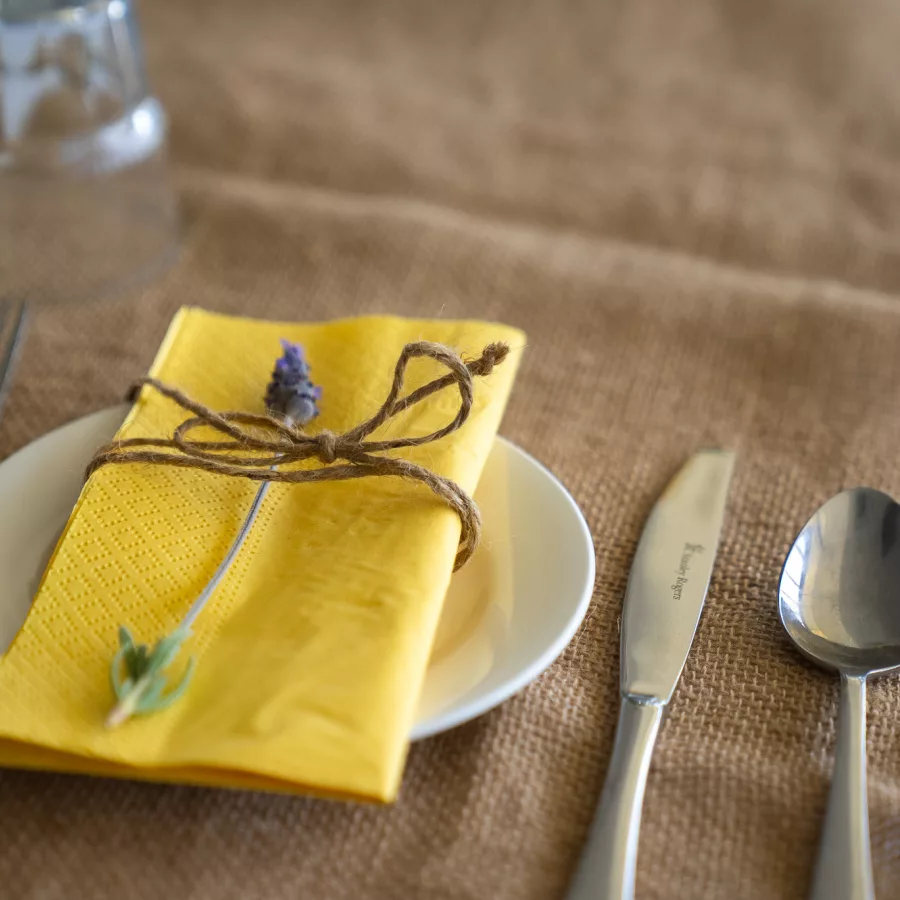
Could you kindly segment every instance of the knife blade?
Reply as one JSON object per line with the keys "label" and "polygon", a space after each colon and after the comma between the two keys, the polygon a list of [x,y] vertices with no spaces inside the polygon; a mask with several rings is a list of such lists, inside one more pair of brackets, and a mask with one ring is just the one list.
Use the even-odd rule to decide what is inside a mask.
{"label": "knife blade", "polygon": [[665,704],[669,702],[686,661],[707,593],[720,533],[734,458],[732,453],[721,451],[701,451],[692,457],[670,483],[657,502],[643,530],[632,566],[623,607],[621,646],[621,686],[623,695],[651,698]]}
{"label": "knife blade", "polygon": [[598,811],[569,890],[568,900],[629,900],[633,898],[641,809],[650,759],[664,708],[670,701],[688,655],[707,594],[724,516],[735,454],[720,450],[703,450],[691,457],[661,495],[644,527],[632,565],[623,606],[620,660],[621,705],[612,758],[608,769]]}

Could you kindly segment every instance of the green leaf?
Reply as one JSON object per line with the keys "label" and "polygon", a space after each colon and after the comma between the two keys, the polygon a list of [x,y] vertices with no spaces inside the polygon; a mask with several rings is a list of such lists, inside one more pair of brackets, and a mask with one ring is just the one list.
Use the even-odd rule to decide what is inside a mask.
{"label": "green leaf", "polygon": [[191,634],[189,629],[179,627],[174,632],[159,639],[151,650],[146,644],[136,645],[127,629],[122,626],[119,632],[120,648],[115,655],[110,670],[110,679],[118,704],[113,710],[107,720],[108,727],[115,727],[134,714],[147,714],[166,708],[183,694],[192,676],[195,659],[190,659],[184,674],[175,688],[164,694],[167,681],[164,672],[176,659],[184,642]]}
{"label": "green leaf", "polygon": [[190,633],[180,630],[162,638],[156,643],[148,659],[147,670],[154,673],[163,671],[174,661],[180,650],[183,642]]}
{"label": "green leaf", "polygon": [[191,657],[185,672],[181,680],[177,686],[167,694],[161,697],[156,708],[159,709],[165,709],[178,699],[185,691],[192,677],[195,666],[195,658]]}
{"label": "green leaf", "polygon": [[155,711],[160,706],[158,706],[166,680],[161,676],[156,676],[148,685],[137,702],[135,708],[136,713],[145,714]]}
{"label": "green leaf", "polygon": [[147,668],[147,646],[143,644],[139,645],[132,644],[124,649],[124,658],[126,667],[129,675],[135,680],[139,679]]}
{"label": "green leaf", "polygon": [[123,656],[125,652],[124,648],[116,652],[110,667],[110,680],[113,691],[117,698],[121,699],[125,689],[124,684],[121,679],[121,668]]}

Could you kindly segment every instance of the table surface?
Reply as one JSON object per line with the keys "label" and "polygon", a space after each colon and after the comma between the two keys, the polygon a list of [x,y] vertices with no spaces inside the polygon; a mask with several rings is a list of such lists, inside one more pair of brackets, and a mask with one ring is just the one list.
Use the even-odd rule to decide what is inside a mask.
{"label": "table surface", "polygon": [[[793,536],[820,502],[844,487],[865,483],[900,496],[900,62],[900,6],[877,0],[659,3],[388,0],[378,3],[156,0],[142,8],[151,81],[172,116],[171,167],[182,205],[182,256],[166,276],[137,294],[35,314],[0,430],[4,455],[56,425],[119,400],[128,382],[145,371],[173,313],[182,303],[262,317],[309,319],[382,311],[441,317],[476,315],[524,327],[531,340],[503,432],[549,465],[570,488],[588,518],[599,554],[596,593],[586,624],[560,660],[537,682],[494,713],[412,749],[400,802],[384,810],[283,797],[0,771],[0,882],[13,898],[377,898],[561,899],[598,799],[611,748],[617,705],[617,618],[630,563],[645,517],[659,491],[686,456],[704,444],[735,448],[738,460],[721,552],[699,633],[656,749],[646,797],[638,870],[638,898],[802,898],[806,892],[825,804],[834,740],[838,684],[798,659],[775,615],[778,570]],[[900,689],[893,679],[874,682],[869,697],[869,796],[878,896],[900,896]]]}

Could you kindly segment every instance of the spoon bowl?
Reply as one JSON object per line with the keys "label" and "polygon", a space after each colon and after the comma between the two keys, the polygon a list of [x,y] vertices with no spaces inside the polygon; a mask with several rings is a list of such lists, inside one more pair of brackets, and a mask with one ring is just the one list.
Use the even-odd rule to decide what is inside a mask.
{"label": "spoon bowl", "polygon": [[779,591],[779,614],[786,631],[803,654],[821,666],[849,675],[883,674],[900,668],[900,507],[891,497],[877,490],[862,488],[842,492],[828,501],[814,514],[793,543],[782,572]]}
{"label": "spoon bowl", "polygon": [[834,496],[815,513],[797,537],[784,563],[779,588],[779,615],[788,634],[806,658],[841,675],[841,704],[834,774],[811,894],[812,900],[874,900],[866,785],[865,717],[866,678],[873,674],[884,674],[900,668],[900,506],[883,492],[859,487]]}

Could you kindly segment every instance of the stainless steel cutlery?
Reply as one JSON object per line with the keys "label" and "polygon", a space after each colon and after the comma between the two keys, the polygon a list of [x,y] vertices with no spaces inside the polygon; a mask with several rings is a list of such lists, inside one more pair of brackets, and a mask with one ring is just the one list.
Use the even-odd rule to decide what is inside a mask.
{"label": "stainless steel cutlery", "polygon": [[646,524],[632,566],[623,607],[621,643],[621,705],[614,747],[597,815],[569,892],[569,900],[630,900],[633,896],[642,803],[651,755],[664,710],[671,699],[692,643],[707,593],[723,520],[734,457],[730,452],[711,450],[697,453],[682,468],[659,499]]}

